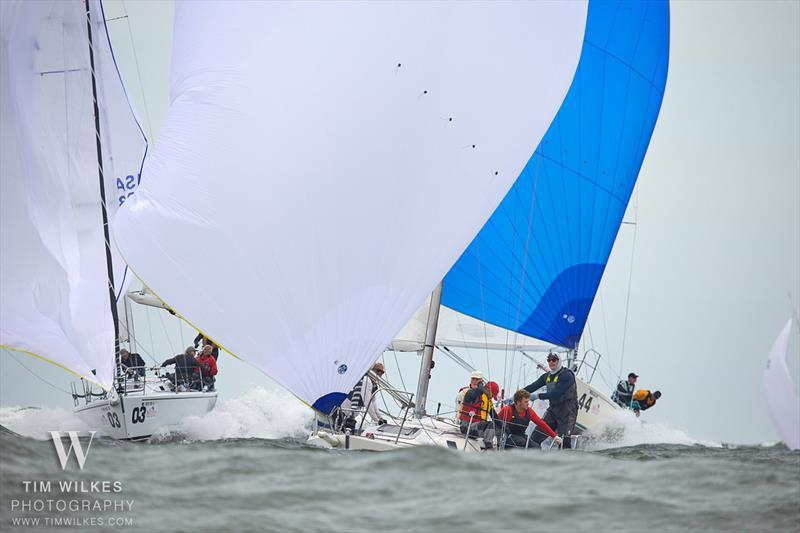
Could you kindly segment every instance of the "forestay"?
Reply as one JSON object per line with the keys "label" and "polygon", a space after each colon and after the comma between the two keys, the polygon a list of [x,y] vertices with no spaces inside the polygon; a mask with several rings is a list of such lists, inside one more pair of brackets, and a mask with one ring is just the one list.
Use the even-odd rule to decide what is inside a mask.
{"label": "forestay", "polygon": [[669,39],[669,7],[666,1],[635,1],[614,2],[596,1],[589,2],[585,41],[575,78],[557,116],[510,192],[443,281],[443,304],[478,319],[571,349],[578,343],[643,160],[660,108],[667,75]]}
{"label": "forestay", "polygon": [[[86,11],[83,1],[52,1],[0,3],[2,94],[2,187],[0,213],[0,342],[5,347],[27,352],[109,387],[114,374],[114,331],[111,309],[101,207]],[[91,2],[98,100],[101,111],[101,137],[109,217],[113,217],[117,201],[118,178],[126,190],[141,168],[146,143],[129,105],[113,59],[99,2]],[[123,289],[125,264],[116,260],[114,273],[119,295]]]}
{"label": "forestay", "polygon": [[337,405],[437,284],[497,206],[530,157],[562,101],[576,68],[585,25],[585,2],[482,3],[321,3],[197,2],[176,5],[172,70],[172,103],[157,146],[145,166],[140,191],[124,207],[114,231],[125,259],[160,299],[227,350],[251,362],[315,408],[325,412]]}

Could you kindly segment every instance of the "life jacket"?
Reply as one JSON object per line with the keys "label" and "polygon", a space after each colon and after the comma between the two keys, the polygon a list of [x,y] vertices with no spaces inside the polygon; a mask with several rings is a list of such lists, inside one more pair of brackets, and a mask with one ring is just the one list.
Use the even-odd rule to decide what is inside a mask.
{"label": "life jacket", "polygon": [[565,372],[573,375],[573,381],[569,389],[557,399],[549,399],[549,410],[554,413],[564,413],[577,414],[578,407],[577,400],[577,385],[576,380],[572,371],[566,367],[562,367],[557,373],[548,375],[545,382],[548,393],[552,393],[558,383],[559,377],[563,376]]}
{"label": "life jacket", "polygon": [[[465,396],[459,414],[459,420],[468,422],[472,421],[473,423],[486,420],[492,409],[492,403],[488,398],[486,393],[483,393],[475,402],[467,402]],[[474,416],[470,414],[474,412]]]}
{"label": "life jacket", "polygon": [[640,403],[640,407],[648,408],[653,406],[656,402],[650,391],[646,389],[638,389],[633,395],[633,399]]}
{"label": "life jacket", "polygon": [[511,420],[507,421],[505,431],[510,434],[519,435],[525,435],[526,430],[530,423],[531,419],[530,412],[530,408],[526,410],[521,414],[517,410],[516,405],[510,403],[509,407],[511,412]]}

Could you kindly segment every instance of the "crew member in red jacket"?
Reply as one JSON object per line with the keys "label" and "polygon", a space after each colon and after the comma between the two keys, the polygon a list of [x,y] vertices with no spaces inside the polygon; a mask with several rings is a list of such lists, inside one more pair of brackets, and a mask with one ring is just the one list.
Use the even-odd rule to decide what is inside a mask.
{"label": "crew member in red jacket", "polygon": [[203,383],[207,388],[208,391],[213,391],[215,387],[215,377],[218,371],[216,359],[214,358],[212,353],[213,347],[209,345],[205,345],[201,353],[195,358],[200,367],[202,376]]}
{"label": "crew member in red jacket", "polygon": [[549,425],[541,419],[529,405],[531,394],[522,388],[513,395],[514,403],[503,406],[498,415],[496,422],[499,432],[504,432],[506,436],[505,448],[526,448],[535,443],[527,438],[526,431],[531,420],[546,434],[554,439],[557,445],[561,445],[561,440]]}

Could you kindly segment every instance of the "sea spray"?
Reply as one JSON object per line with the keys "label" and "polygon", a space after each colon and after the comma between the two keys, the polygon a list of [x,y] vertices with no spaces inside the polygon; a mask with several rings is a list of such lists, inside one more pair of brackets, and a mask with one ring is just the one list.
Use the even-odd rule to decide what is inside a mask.
{"label": "sea spray", "polygon": [[23,436],[40,440],[51,440],[50,431],[86,431],[92,429],[70,411],[62,408],[51,408],[23,407],[15,406],[13,407],[0,407],[0,425]]}
{"label": "sea spray", "polygon": [[150,439],[155,442],[171,440],[177,437],[192,441],[245,438],[278,439],[288,437],[303,437],[308,434],[313,415],[311,410],[288,392],[281,390],[268,390],[258,387],[248,391],[239,398],[219,401],[213,410],[203,416],[193,416],[185,418],[178,427],[160,430]]}
{"label": "sea spray", "polygon": [[681,429],[674,428],[662,423],[649,422],[638,417],[630,410],[616,412],[604,421],[585,433],[583,443],[586,450],[599,450],[648,444],[702,445],[706,447],[720,447],[722,443],[694,438]]}

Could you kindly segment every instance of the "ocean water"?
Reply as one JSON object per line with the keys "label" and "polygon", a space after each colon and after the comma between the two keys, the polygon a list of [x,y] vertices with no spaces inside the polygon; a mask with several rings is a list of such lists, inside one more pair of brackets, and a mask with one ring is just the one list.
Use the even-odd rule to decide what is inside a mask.
{"label": "ocean water", "polygon": [[[642,424],[633,417],[621,417],[594,434],[584,450],[466,454],[432,447],[377,453],[318,449],[305,444],[310,420],[309,411],[284,393],[257,389],[236,400],[223,401],[206,417],[187,419],[180,428],[159,434],[144,444],[94,439],[83,470],[76,465],[74,455],[63,471],[46,430],[86,429],[67,410],[0,408],[0,424],[12,431],[0,430],[0,531],[68,530],[181,531],[448,531],[800,531],[800,452],[791,452],[784,445],[738,446],[698,440],[661,424]],[[34,481],[50,481],[50,487],[35,485]],[[59,481],[84,483],[60,487]]]}

